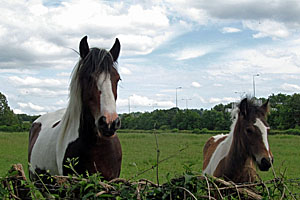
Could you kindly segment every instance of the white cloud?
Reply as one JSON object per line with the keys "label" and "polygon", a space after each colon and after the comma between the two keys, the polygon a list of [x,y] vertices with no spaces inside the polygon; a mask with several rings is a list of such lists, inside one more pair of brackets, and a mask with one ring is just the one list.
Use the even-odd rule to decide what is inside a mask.
{"label": "white cloud", "polygon": [[222,103],[223,104],[227,104],[231,102],[234,102],[238,100],[237,98],[229,97],[217,98],[213,97],[209,99],[209,103],[216,104]]}
{"label": "white cloud", "polygon": [[45,111],[45,108],[41,106],[37,105],[34,104],[30,102],[26,103],[19,102],[18,104],[21,108],[25,109],[26,108],[32,109],[33,111],[42,112],[40,111]]}
{"label": "white cloud", "polygon": [[192,82],[191,86],[192,84],[192,87],[199,88],[201,87],[201,84],[197,82]]}
{"label": "white cloud", "polygon": [[281,89],[286,92],[292,92],[297,93],[295,92],[300,92],[300,85],[285,83],[281,86]]}
{"label": "white cloud", "polygon": [[241,30],[237,28],[231,27],[225,27],[222,29],[222,33],[234,33],[241,32]]}
{"label": "white cloud", "polygon": [[67,96],[69,92],[68,92],[67,88],[66,90],[56,90],[58,89],[52,90],[41,88],[22,88],[20,89],[19,90],[21,95],[32,95],[42,97],[54,97],[63,96]]}
{"label": "white cloud", "polygon": [[159,100],[151,99],[148,97],[135,94],[133,94],[127,99],[118,99],[117,102],[117,107],[120,107],[129,106],[129,101],[130,103],[131,108],[137,109],[139,107],[146,107],[150,108],[153,107],[170,108],[175,106],[175,105],[172,101],[166,100]]}
{"label": "white cloud", "polygon": [[128,68],[124,67],[120,67],[119,70],[120,70],[120,74],[123,75],[131,75],[132,73]]}
{"label": "white cloud", "polygon": [[27,114],[24,112],[20,109],[13,109],[13,112],[16,114]]}
{"label": "white cloud", "polygon": [[9,79],[12,83],[18,86],[25,86],[42,87],[54,87],[61,86],[65,86],[69,83],[65,80],[59,80],[50,78],[42,79],[29,76],[27,76],[23,78],[16,76],[10,76]]}
{"label": "white cloud", "polygon": [[196,48],[186,48],[178,51],[174,53],[171,53],[169,56],[176,59],[177,60],[182,60],[193,59],[199,57],[201,57],[211,52],[211,48],[207,47],[198,47]]}
{"label": "white cloud", "polygon": [[70,73],[66,72],[61,72],[56,74],[57,76],[66,77],[70,77]]}
{"label": "white cloud", "polygon": [[290,35],[289,31],[285,26],[283,23],[278,22],[271,20],[265,20],[261,21],[244,21],[243,24],[245,27],[257,32],[259,32],[253,35],[254,38],[259,38],[270,37],[274,39],[281,38],[286,38]]}
{"label": "white cloud", "polygon": [[218,83],[214,83],[213,86],[218,87],[222,87],[223,85]]}

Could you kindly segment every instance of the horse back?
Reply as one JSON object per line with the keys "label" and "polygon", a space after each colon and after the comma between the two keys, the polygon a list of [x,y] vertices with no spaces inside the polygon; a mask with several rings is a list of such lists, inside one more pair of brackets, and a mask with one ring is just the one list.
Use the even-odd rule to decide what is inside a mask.
{"label": "horse back", "polygon": [[227,135],[225,135],[221,134],[223,135],[214,136],[209,138],[205,145],[203,149],[203,156],[204,160],[203,162],[203,166],[202,170],[205,170],[207,167],[210,161],[212,156],[219,144],[227,138]]}
{"label": "horse back", "polygon": [[48,113],[39,117],[38,119],[34,121],[31,127],[29,134],[28,152],[29,172],[34,174],[34,171],[43,170],[47,170],[49,165],[51,170],[55,173],[57,170],[55,158],[55,152],[56,148],[55,148],[59,122],[65,110],[59,110],[52,113]]}

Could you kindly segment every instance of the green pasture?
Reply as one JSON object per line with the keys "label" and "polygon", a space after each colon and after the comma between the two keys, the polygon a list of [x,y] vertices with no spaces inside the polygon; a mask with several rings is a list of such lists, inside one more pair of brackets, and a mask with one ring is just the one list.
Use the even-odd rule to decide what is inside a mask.
{"label": "green pasture", "polygon": [[[204,134],[198,135],[194,134],[172,133],[159,133],[157,137],[160,153],[159,159],[161,160],[173,155],[173,157],[159,164],[159,179],[161,183],[167,180],[167,176],[172,177],[180,175],[185,171],[187,167],[192,170],[201,173],[202,169],[202,149],[206,140],[212,135]],[[128,179],[134,177],[138,179],[145,178],[156,182],[156,170],[151,170],[136,177],[135,175],[152,167],[156,162],[156,144],[155,135],[150,133],[119,133],[119,137],[122,145],[123,155],[121,177]],[[275,172],[278,174],[286,169],[286,178],[300,178],[300,136],[290,135],[270,135],[269,140],[270,146],[274,156],[274,164]],[[0,176],[5,176],[11,165],[17,163],[21,163],[24,167],[27,175],[27,155],[28,133],[24,132],[18,132],[12,133],[0,132]],[[268,172],[259,172],[260,176],[265,180],[274,178],[272,171]],[[179,149],[187,148],[180,152]]]}

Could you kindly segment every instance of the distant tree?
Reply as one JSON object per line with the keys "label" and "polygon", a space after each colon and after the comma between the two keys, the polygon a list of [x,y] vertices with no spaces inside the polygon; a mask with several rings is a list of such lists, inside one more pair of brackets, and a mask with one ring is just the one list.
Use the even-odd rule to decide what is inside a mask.
{"label": "distant tree", "polygon": [[13,125],[19,124],[19,121],[17,117],[13,112],[8,105],[8,102],[5,96],[0,91],[0,125],[12,126]]}

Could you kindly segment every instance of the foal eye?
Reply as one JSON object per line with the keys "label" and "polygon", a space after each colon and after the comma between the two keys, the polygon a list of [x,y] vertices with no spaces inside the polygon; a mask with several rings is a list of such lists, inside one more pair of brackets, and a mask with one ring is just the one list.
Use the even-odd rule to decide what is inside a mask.
{"label": "foal eye", "polygon": [[253,130],[251,128],[246,128],[247,133],[251,133],[249,134],[253,133]]}

